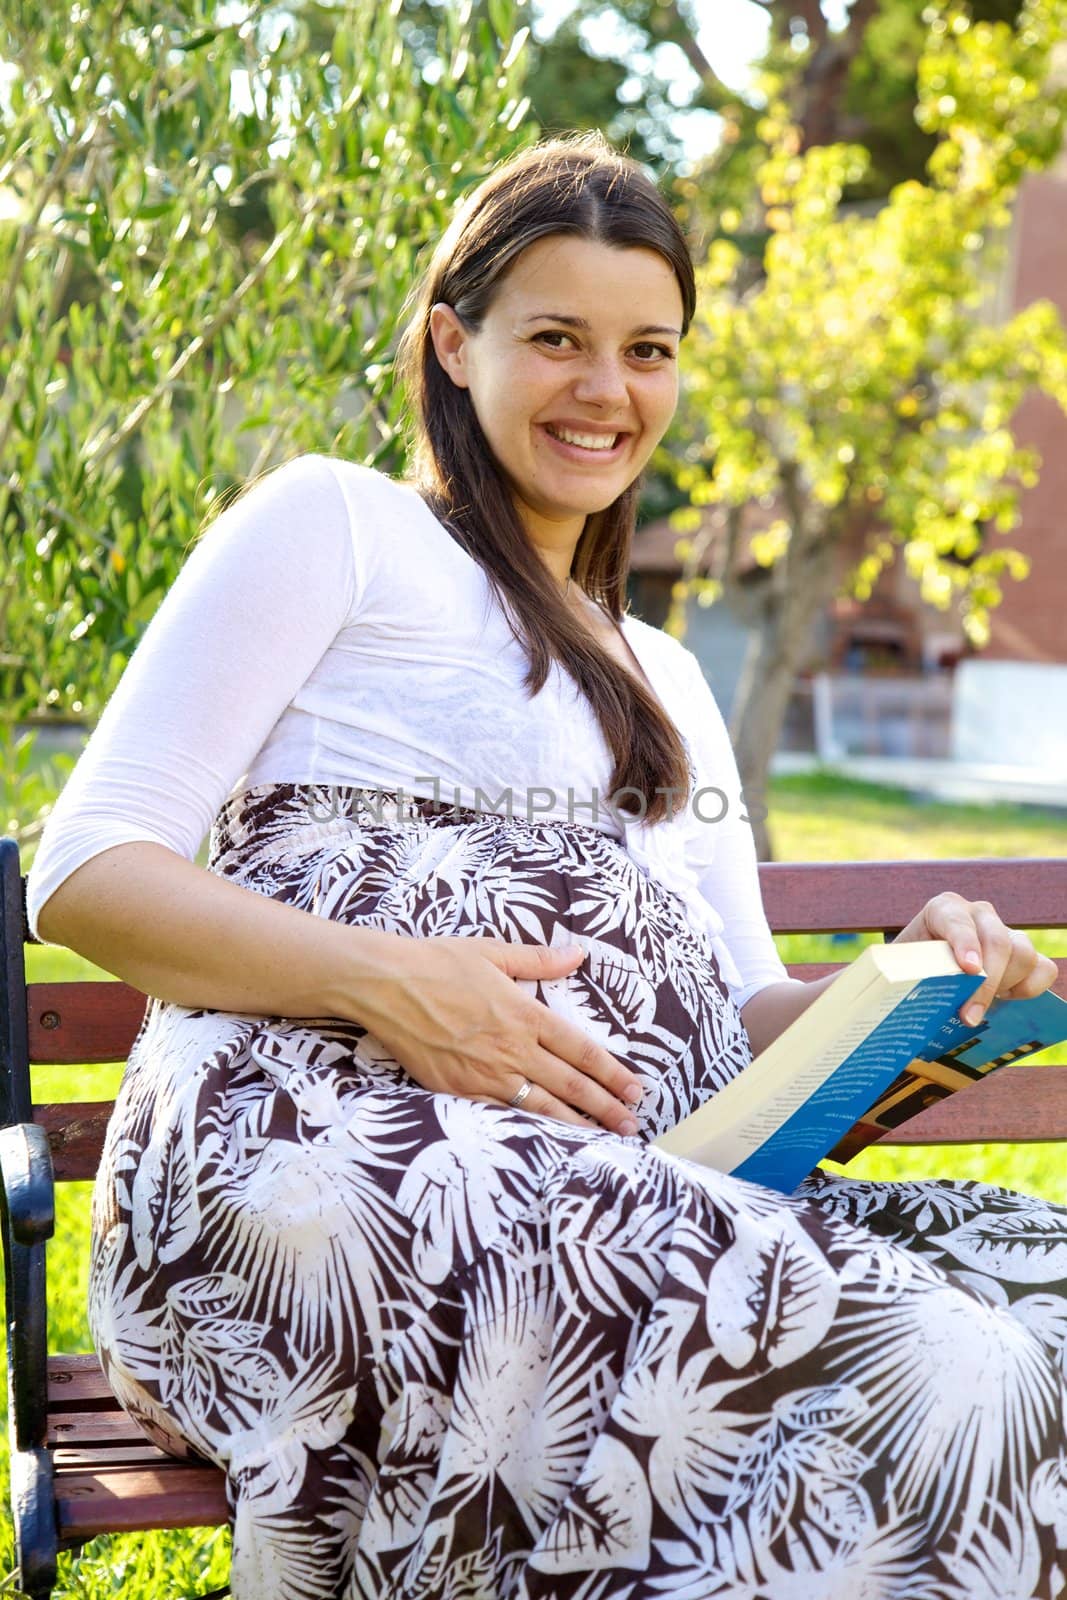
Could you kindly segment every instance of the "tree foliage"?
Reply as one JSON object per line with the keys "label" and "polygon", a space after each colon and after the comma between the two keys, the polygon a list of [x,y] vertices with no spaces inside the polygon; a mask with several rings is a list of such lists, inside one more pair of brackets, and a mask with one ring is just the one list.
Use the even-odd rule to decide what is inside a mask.
{"label": "tree foliage", "polygon": [[437,237],[460,191],[532,134],[522,93],[522,42],[514,0],[494,0],[477,22],[462,5],[441,8],[417,53],[400,4],[267,4],[219,8],[203,3],[62,4],[44,0],[28,29],[23,7],[0,8],[0,538],[0,703],[6,721],[46,715],[96,718],[201,525],[224,491],[277,459],[315,448],[394,469],[403,464],[390,363],[421,246]]}
{"label": "tree foliage", "polygon": [[[720,592],[753,626],[751,651],[734,710],[732,732],[746,786],[763,784],[795,672],[804,663],[812,626],[837,590],[837,553],[843,540],[865,535],[866,550],[850,581],[861,598],[899,549],[929,603],[956,607],[968,638],[981,646],[1005,576],[1024,577],[1027,560],[997,539],[1017,525],[1020,486],[1033,482],[1038,459],[1017,445],[1011,420],[1023,395],[1041,388],[1067,410],[1067,342],[1054,307],[1042,301],[999,323],[987,304],[1015,194],[1022,173],[1047,166],[1062,146],[1067,93],[1049,83],[1050,50],[1067,22],[1065,0],[1027,0],[1018,24],[976,23],[955,5],[933,16],[919,70],[919,123],[936,141],[926,180],[902,182],[872,216],[841,208],[842,196],[869,168],[863,148],[841,144],[806,148],[785,104],[771,104],[760,123],[759,197],[769,235],[755,284],[744,255],[728,237],[715,238],[701,272],[701,303],[692,339],[683,347],[690,433],[678,479],[693,503],[677,525],[696,529],[702,504],[723,504],[730,532],[712,578],[696,579],[707,538],[691,540],[669,628],[684,629],[683,595],[695,588],[706,604]],[[742,584],[733,565],[743,506],[760,500],[779,509],[751,544],[765,580]]]}
{"label": "tree foliage", "polygon": [[[801,134],[802,145],[848,141],[862,144],[871,154],[869,166],[845,198],[884,197],[897,182],[922,177],[935,140],[916,123],[918,61],[925,45],[927,0],[852,0],[848,6],[832,7],[817,0],[753,0],[767,14],[769,43],[751,87],[742,90],[723,80],[711,12],[691,0],[573,0],[549,33],[531,40],[526,88],[537,121],[548,130],[598,126],[669,182],[687,167],[685,126],[693,129],[695,113],[716,112],[726,120],[725,138],[720,142],[707,122],[708,158],[699,164],[702,181],[716,174],[714,204],[723,203],[724,184],[744,192],[750,186],[768,77]],[[971,0],[972,20],[1016,24],[1022,0]],[[429,9],[428,0],[405,0],[409,6]]]}

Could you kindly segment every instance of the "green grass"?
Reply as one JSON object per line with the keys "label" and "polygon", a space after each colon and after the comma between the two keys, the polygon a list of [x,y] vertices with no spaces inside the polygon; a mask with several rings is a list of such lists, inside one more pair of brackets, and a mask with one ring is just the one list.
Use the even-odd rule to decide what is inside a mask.
{"label": "green grass", "polygon": [[770,823],[776,857],[785,860],[867,860],[1062,856],[1067,854],[1067,811],[998,803],[993,805],[919,802],[902,790],[852,781],[818,771],[774,779],[770,788]]}
{"label": "green grass", "polygon": [[[771,826],[777,860],[876,860],[1000,856],[1061,856],[1067,853],[1067,830],[1063,813],[1011,806],[920,804],[903,792],[816,774],[777,779],[770,786]],[[61,1556],[57,1599],[100,1600],[120,1594],[127,1600],[173,1600],[202,1593],[227,1581],[230,1537],[225,1529],[196,1531],[109,1537],[93,1541],[81,1554]],[[1061,1148],[1051,1145],[867,1151],[846,1169],[851,1176],[880,1179],[936,1177],[982,1179],[1067,1204],[1067,1182]],[[55,1352],[86,1350],[90,1345],[85,1313],[88,1254],[90,1185],[60,1186],[55,1240],[49,1246],[50,1317],[49,1346]],[[109,1098],[115,1093],[121,1068],[59,1067],[35,1070],[34,1099]],[[27,953],[29,980],[102,979],[107,976],[68,951],[32,948]],[[784,936],[778,943],[786,961],[847,960],[869,937],[844,946],[823,938]],[[1035,942],[1054,958],[1067,958],[1067,930],[1059,933],[1035,933]],[[0,1534],[0,1575],[14,1565],[7,1519]],[[7,1505],[7,1450],[0,1445],[0,1494]],[[1061,1048],[1040,1059],[1067,1060]],[[18,1594],[0,1582],[0,1594]]]}

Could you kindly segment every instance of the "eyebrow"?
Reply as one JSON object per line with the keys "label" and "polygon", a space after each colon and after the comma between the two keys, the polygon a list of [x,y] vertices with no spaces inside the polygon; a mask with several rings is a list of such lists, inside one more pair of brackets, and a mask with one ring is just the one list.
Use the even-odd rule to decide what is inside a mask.
{"label": "eyebrow", "polygon": [[[590,325],[587,319],[567,314],[546,311],[533,314],[523,321],[528,322],[543,319],[551,320],[565,325],[588,331]],[[679,329],[663,325],[647,325],[631,330],[631,336],[639,336],[651,334],[668,334],[682,337]]]}

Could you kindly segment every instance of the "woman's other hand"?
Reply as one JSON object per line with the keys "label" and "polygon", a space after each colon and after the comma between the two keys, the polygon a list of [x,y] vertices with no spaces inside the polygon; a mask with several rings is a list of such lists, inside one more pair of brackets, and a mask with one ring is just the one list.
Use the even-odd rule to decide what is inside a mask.
{"label": "woman's other hand", "polygon": [[1058,978],[1058,968],[1052,960],[1036,950],[1027,934],[1007,927],[989,901],[972,902],[949,890],[933,897],[892,942],[897,943],[934,939],[947,940],[962,971],[974,973],[984,969],[987,978],[960,1010],[961,1019],[972,1026],[980,1022],[993,998],[1034,998],[1048,989]]}
{"label": "woman's other hand", "polygon": [[520,1109],[587,1127],[589,1117],[609,1131],[632,1135],[639,1130],[632,1110],[643,1092],[639,1079],[580,1028],[553,1013],[548,1006],[518,988],[514,979],[546,981],[575,972],[585,953],[579,946],[566,950],[473,936],[399,939],[393,968],[376,985],[372,1011],[364,1001],[360,1018],[418,1084],[432,1091],[507,1104],[527,1080],[532,1086]]}

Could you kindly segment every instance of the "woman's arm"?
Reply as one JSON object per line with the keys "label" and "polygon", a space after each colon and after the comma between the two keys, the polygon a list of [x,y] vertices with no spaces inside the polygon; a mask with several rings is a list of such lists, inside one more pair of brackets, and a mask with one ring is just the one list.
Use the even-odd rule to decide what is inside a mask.
{"label": "woman's arm", "polygon": [[750,1040],[753,1056],[757,1056],[783,1032],[833,981],[837,974],[832,972],[821,978],[809,981],[790,979],[768,985],[757,992],[741,1009],[740,1014]]}
{"label": "woman's arm", "polygon": [[[481,938],[414,938],[332,922],[201,869],[193,859],[217,812],[342,627],[353,626],[369,580],[359,532],[330,462],[308,456],[286,465],[228,509],[189,557],[146,631],[46,824],[26,889],[31,931],[48,941],[64,943],[140,990],[181,1005],[264,1016],[331,1016],[360,1023],[424,1088],[508,1103],[527,1077],[534,1086],[525,1109],[577,1123],[583,1112],[617,1132],[637,1132],[622,1096],[642,1093],[639,1081],[582,1029],[557,1015],[511,980],[546,981],[574,971],[583,953]],[[373,515],[374,475],[367,472],[361,514]]]}
{"label": "woman's arm", "polygon": [[[695,655],[685,649],[680,660],[688,674],[686,719],[701,784],[717,784],[727,803],[719,820],[693,832],[690,846],[702,893],[724,919],[724,939],[741,972],[743,987],[736,998],[755,1056],[770,1044],[832,983],[835,973],[809,982],[788,978],[775,948],[762,903],[755,850],[747,816],[734,796],[743,796],[739,774],[726,726]],[[893,942],[946,939],[963,971],[984,971],[987,980],[960,1010],[964,1020],[973,1026],[995,996],[1031,998],[1049,988],[1059,975],[1055,963],[1035,950],[1027,934],[1007,928],[989,901],[970,902],[950,890],[931,898]]]}
{"label": "woman's arm", "polygon": [[45,824],[27,880],[27,910],[31,932],[47,939],[48,915],[40,926],[41,913],[67,878],[102,852],[126,843],[154,843],[192,863],[225,799],[249,768],[285,710],[362,600],[345,499],[329,461],[309,455],[290,462],[257,483],[220,515],[193,549],[145,630]]}
{"label": "woman's arm", "polygon": [[397,961],[400,936],[371,929],[349,927],[268,898],[198,866],[163,845],[135,841],[108,849],[77,868],[45,903],[38,922],[44,940],[66,946],[144,993],[188,1007],[290,1017],[350,1016],[360,1021],[375,979]]}
{"label": "woman's arm", "polygon": [[[993,998],[999,995],[1010,998],[1033,998],[1047,990],[1058,978],[1058,968],[1051,959],[1036,951],[1027,934],[1006,927],[990,902],[970,902],[950,890],[931,898],[893,943],[940,939],[948,941],[962,970],[977,973],[981,968],[988,977],[961,1008],[961,1018],[975,1026]],[[838,975],[833,973],[813,981],[791,980],[766,986],[750,999],[740,1012],[756,1056],[769,1045]]]}

